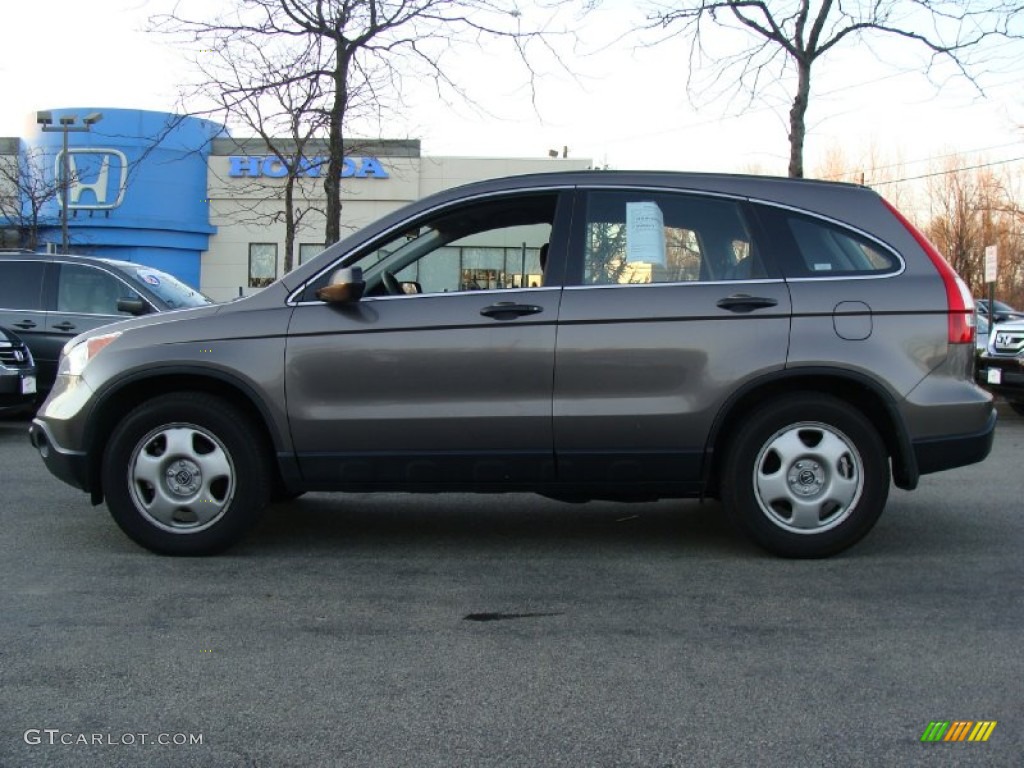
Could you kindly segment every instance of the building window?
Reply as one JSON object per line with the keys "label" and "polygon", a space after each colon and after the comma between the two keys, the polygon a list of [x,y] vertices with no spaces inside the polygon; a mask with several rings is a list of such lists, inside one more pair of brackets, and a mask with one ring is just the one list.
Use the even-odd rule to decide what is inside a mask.
{"label": "building window", "polygon": [[310,260],[324,250],[325,246],[320,243],[304,243],[299,245],[298,262],[300,266]]}
{"label": "building window", "polygon": [[261,288],[270,285],[277,278],[277,263],[278,247],[276,243],[249,243],[249,270],[248,287],[253,288]]}

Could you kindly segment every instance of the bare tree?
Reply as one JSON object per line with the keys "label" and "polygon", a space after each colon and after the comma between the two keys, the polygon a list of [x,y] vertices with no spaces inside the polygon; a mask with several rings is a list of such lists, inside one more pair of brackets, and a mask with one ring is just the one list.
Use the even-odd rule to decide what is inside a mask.
{"label": "bare tree", "polygon": [[978,297],[986,294],[984,278],[984,254],[986,246],[997,245],[1000,265],[996,292],[998,297],[1011,303],[1024,300],[1024,215],[1013,192],[1017,182],[1010,173],[996,174],[989,168],[964,168],[966,164],[962,157],[954,155],[946,159],[943,172],[928,178],[929,220],[926,227],[926,233]]}
{"label": "bare tree", "polygon": [[[211,20],[187,18],[176,13],[153,19],[153,29],[183,35],[206,51],[219,51],[227,57],[242,46],[274,52],[274,62],[285,62],[290,51],[295,65],[269,67],[260,82],[250,82],[246,88],[263,90],[286,87],[301,81],[312,98],[308,109],[324,120],[327,138],[326,172],[322,175],[326,200],[325,243],[338,241],[341,230],[341,184],[345,145],[351,107],[358,95],[378,106],[401,91],[404,76],[430,80],[440,90],[462,93],[447,64],[454,43],[488,40],[507,41],[525,65],[532,84],[534,74],[527,59],[527,47],[535,41],[547,46],[543,25],[527,30],[514,0],[238,0],[234,12]],[[235,94],[237,103],[246,103],[242,94]]]}
{"label": "bare tree", "polygon": [[[789,176],[804,176],[803,155],[813,67],[841,44],[869,43],[874,38],[889,37],[917,47],[928,57],[924,66],[927,71],[943,60],[977,86],[973,57],[988,39],[1020,37],[1014,27],[1024,20],[1024,11],[1017,0],[847,0],[691,0],[677,4],[656,0],[649,16],[650,27],[667,31],[670,37],[685,36],[690,40],[690,71],[686,86],[693,99],[745,94],[752,102],[765,84],[796,71],[789,113]],[[741,32],[750,43],[721,57],[709,37],[709,26]]]}
{"label": "bare tree", "polygon": [[295,242],[307,214],[321,210],[302,194],[301,178],[319,175],[319,160],[312,160],[306,155],[309,145],[325,133],[326,121],[321,107],[323,100],[322,83],[316,76],[296,77],[289,73],[310,68],[315,62],[316,50],[280,51],[260,45],[262,41],[249,37],[241,37],[229,48],[218,48],[207,51],[195,61],[201,75],[199,85],[185,97],[210,102],[214,105],[204,114],[231,120],[259,137],[280,168],[284,170],[283,187],[270,188],[254,182],[245,194],[254,193],[255,203],[248,205],[242,204],[235,218],[241,221],[267,222],[266,197],[282,205],[269,216],[272,221],[282,221],[285,226],[284,257],[283,267],[285,274],[293,268],[295,261]]}
{"label": "bare tree", "polygon": [[7,220],[16,232],[19,246],[34,251],[38,246],[40,228],[55,223],[43,216],[43,209],[59,195],[63,185],[57,175],[45,173],[46,156],[40,149],[30,149],[0,158],[0,216]]}
{"label": "bare tree", "polygon": [[877,143],[872,142],[857,156],[851,156],[844,147],[834,144],[828,147],[819,163],[809,174],[812,178],[858,184],[874,187],[879,187],[888,201],[900,209],[911,208],[913,204],[913,187],[898,182],[907,176],[906,165],[898,149],[891,154],[882,149]]}

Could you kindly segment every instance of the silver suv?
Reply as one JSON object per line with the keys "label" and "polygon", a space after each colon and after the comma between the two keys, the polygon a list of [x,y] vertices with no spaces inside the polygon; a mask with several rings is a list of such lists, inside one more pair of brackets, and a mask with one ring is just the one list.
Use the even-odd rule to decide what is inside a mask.
{"label": "silver suv", "polygon": [[977,367],[977,378],[987,389],[1003,396],[1009,405],[1016,413],[1024,415],[1024,319],[1017,318],[998,323],[990,327],[985,346],[979,352]]}
{"label": "silver suv", "polygon": [[717,497],[736,524],[767,550],[787,557],[819,557],[842,551],[868,533],[885,506],[890,484],[912,490],[924,474],[983,460],[990,449],[996,420],[991,396],[973,383],[974,311],[967,288],[927,240],[872,190],[856,186],[775,178],[641,172],[578,172],[499,179],[450,190],[408,206],[335,245],[256,295],[228,304],[142,317],[81,335],[65,346],[55,386],[31,428],[31,438],[54,475],[106,502],[117,524],[135,541],[157,552],[184,555],[216,553],[240,539],[270,500],[316,491],[532,491],[559,499]]}

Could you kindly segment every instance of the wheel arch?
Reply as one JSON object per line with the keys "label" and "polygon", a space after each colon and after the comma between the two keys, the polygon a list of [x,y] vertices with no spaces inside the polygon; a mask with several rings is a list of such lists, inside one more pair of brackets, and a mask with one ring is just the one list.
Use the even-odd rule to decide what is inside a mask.
{"label": "wheel arch", "polygon": [[826,368],[803,368],[783,371],[751,382],[733,394],[721,408],[711,428],[706,447],[702,481],[710,495],[718,496],[721,468],[729,450],[732,437],[745,416],[770,399],[800,391],[814,392],[833,396],[858,409],[871,423],[881,438],[892,461],[893,478],[897,487],[910,491],[918,485],[919,471],[906,427],[893,398],[884,387],[869,377],[855,372]]}
{"label": "wheel arch", "polygon": [[265,439],[265,446],[272,454],[272,464],[285,484],[297,476],[297,470],[283,459],[291,453],[288,439],[275,428],[270,409],[253,388],[231,375],[215,370],[177,366],[173,368],[144,371],[121,378],[112,386],[99,394],[84,437],[85,452],[90,458],[88,469],[92,502],[96,505],[103,500],[101,443],[113,430],[119,418],[147,400],[174,392],[201,392],[220,397],[242,411]]}

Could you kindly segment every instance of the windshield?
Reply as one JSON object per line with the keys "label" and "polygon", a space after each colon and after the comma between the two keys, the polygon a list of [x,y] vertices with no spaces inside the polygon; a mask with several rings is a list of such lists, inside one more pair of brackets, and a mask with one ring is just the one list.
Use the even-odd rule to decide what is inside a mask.
{"label": "windshield", "polygon": [[172,309],[203,306],[213,303],[210,299],[198,291],[190,287],[168,273],[146,266],[140,266],[134,270],[139,280],[153,293],[161,299]]}

